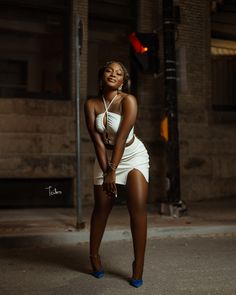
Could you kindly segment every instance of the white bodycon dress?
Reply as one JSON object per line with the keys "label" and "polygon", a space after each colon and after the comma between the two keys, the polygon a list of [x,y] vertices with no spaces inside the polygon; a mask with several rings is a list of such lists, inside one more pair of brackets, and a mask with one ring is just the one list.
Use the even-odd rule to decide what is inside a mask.
{"label": "white bodycon dress", "polygon": [[[127,181],[128,174],[131,170],[136,169],[142,173],[148,183],[149,179],[149,156],[146,149],[144,145],[134,134],[134,126],[130,132],[127,138],[126,142],[128,142],[134,137],[133,143],[125,147],[121,160],[116,170],[116,183],[119,184],[125,185]],[[105,110],[104,112],[97,115],[96,120],[96,128],[98,132],[106,134],[107,141],[110,145],[114,144],[115,137],[120,125],[122,119],[121,115],[113,112],[109,112],[109,108],[112,103],[116,97],[116,95],[107,107],[106,103],[103,97],[103,99]],[[94,185],[103,185],[103,172],[96,158],[94,168]],[[112,150],[107,149],[108,160],[110,160],[112,155]],[[106,116],[106,127],[104,124],[104,116]]]}

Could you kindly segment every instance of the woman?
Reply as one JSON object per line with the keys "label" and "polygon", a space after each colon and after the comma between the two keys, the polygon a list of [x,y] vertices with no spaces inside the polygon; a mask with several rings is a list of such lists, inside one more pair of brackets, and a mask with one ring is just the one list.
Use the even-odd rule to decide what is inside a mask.
{"label": "woman", "polygon": [[133,272],[132,278],[129,283],[135,287],[140,287],[143,283],[142,277],[143,271],[147,229],[147,223],[146,204],[148,193],[149,163],[149,156],[143,144],[134,134],[134,126],[137,115],[137,102],[135,97],[125,92],[127,88],[129,76],[127,71],[123,64],[119,62],[112,61],[105,64],[99,71],[99,83],[100,89],[98,98],[89,99],[85,104],[85,116],[88,130],[95,147],[96,157],[94,169],[94,194],[95,204],[91,219],[90,240],[90,259],[93,270],[92,275],[98,278],[104,277],[104,273],[99,254],[99,249],[108,217],[117,196],[117,189],[116,184],[126,185],[128,193],[127,200],[127,204],[130,216],[131,229],[133,240],[134,253]]}

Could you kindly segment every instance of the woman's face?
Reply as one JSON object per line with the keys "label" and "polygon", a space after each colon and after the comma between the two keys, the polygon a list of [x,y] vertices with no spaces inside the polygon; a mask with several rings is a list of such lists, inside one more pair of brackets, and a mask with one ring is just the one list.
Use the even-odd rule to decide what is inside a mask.
{"label": "woman's face", "polygon": [[123,85],[124,77],[124,73],[122,68],[119,64],[115,63],[113,63],[106,67],[106,68],[103,75],[103,83],[104,87],[106,85],[114,89],[118,89],[119,87]]}

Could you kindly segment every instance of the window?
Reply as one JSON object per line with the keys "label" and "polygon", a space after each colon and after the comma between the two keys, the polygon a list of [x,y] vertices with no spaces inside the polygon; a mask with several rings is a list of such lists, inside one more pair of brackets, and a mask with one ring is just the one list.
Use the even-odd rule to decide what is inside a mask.
{"label": "window", "polygon": [[236,111],[236,101],[235,97],[236,97],[235,85],[236,79],[235,81],[236,67],[236,58],[233,56],[223,56],[217,57],[212,58],[212,104],[213,110],[226,111]]}
{"label": "window", "polygon": [[236,80],[236,25],[235,21],[236,13],[236,2],[233,0],[226,1],[222,0],[211,0],[211,50],[212,88],[212,109],[215,113],[224,116],[228,120],[230,116],[235,118],[236,104],[236,90],[235,86]]}
{"label": "window", "polygon": [[68,97],[68,55],[69,5],[70,1],[62,0],[43,0],[39,1],[33,0],[9,0],[7,1],[1,1],[0,18],[0,97],[23,98],[58,99],[64,99]]}
{"label": "window", "polygon": [[212,106],[213,110],[218,111],[236,111],[236,94],[235,81],[236,65],[236,41],[231,41],[216,39],[212,39],[211,45],[212,67]]}

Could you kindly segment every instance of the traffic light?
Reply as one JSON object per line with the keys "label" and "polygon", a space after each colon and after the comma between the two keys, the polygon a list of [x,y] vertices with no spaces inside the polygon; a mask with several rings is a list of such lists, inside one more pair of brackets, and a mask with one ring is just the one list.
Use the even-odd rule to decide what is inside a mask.
{"label": "traffic light", "polygon": [[157,34],[153,33],[146,33],[132,32],[129,36],[129,40],[131,44],[132,50],[132,60],[135,67],[142,72],[147,73],[158,73],[159,66],[158,45],[158,41]]}

